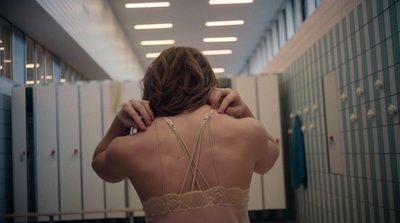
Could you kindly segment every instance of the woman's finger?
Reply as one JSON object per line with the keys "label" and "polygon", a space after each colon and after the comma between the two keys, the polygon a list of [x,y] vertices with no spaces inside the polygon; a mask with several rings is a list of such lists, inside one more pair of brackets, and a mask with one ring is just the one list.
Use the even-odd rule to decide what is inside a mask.
{"label": "woman's finger", "polygon": [[125,103],[123,107],[123,111],[127,114],[140,129],[145,130],[146,128],[141,116],[138,112],[138,108],[139,109],[141,105],[138,105],[135,100],[134,102],[132,100],[127,103]]}
{"label": "woman's finger", "polygon": [[228,107],[234,105],[235,105],[236,100],[238,100],[237,93],[236,91],[229,89],[225,89],[223,90],[222,90],[224,97],[222,101],[218,110],[219,113],[225,112]]}
{"label": "woman's finger", "polygon": [[150,101],[142,101],[142,104],[145,108],[150,117],[150,125],[152,120],[153,121],[155,118],[155,116],[150,107],[149,102]]}

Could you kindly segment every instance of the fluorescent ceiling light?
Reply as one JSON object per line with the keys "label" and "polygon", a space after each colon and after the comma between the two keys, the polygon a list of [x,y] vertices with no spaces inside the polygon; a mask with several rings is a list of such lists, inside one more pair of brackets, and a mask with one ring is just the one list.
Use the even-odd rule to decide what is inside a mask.
{"label": "fluorescent ceiling light", "polygon": [[1,64],[0,67],[1,70],[3,68]]}
{"label": "fluorescent ceiling light", "polygon": [[252,0],[210,0],[209,3],[211,5],[228,4],[236,4],[251,3],[254,1]]}
{"label": "fluorescent ceiling light", "polygon": [[159,53],[147,53],[146,56],[146,58],[156,58],[161,54]]}
{"label": "fluorescent ceiling light", "polygon": [[173,26],[173,24],[171,23],[165,23],[161,24],[146,24],[136,25],[135,24],[134,29],[157,29],[172,28]]}
{"label": "fluorescent ceiling light", "polygon": [[[26,68],[34,68],[34,64],[26,64]],[[39,68],[39,63],[38,64],[37,62],[36,67]]]}
{"label": "fluorescent ceiling light", "polygon": [[45,78],[46,80],[50,80],[53,79],[53,76],[49,75],[46,75]]}
{"label": "fluorescent ceiling light", "polygon": [[205,50],[207,51],[202,51],[202,54],[205,55],[221,55],[228,54],[232,54],[232,50]]}
{"label": "fluorescent ceiling light", "polygon": [[0,47],[1,52],[3,49],[4,51],[4,47]]}
{"label": "fluorescent ceiling light", "polygon": [[60,83],[65,83],[66,81],[66,79],[62,78],[61,80],[60,78]]}
{"label": "fluorescent ceiling light", "polygon": [[173,40],[150,40],[148,41],[141,41],[141,45],[168,45],[173,44],[176,42]]}
{"label": "fluorescent ceiling light", "polygon": [[223,68],[213,68],[214,73],[224,73],[225,71],[225,69]]}
{"label": "fluorescent ceiling light", "polygon": [[149,3],[129,3],[125,4],[125,7],[128,8],[147,8],[164,7],[169,7],[170,5],[170,3],[168,2],[151,2]]}
{"label": "fluorescent ceiling light", "polygon": [[203,41],[206,42],[232,42],[237,41],[237,38],[235,37],[217,37],[213,38],[204,38]]}
{"label": "fluorescent ceiling light", "polygon": [[[26,81],[26,84],[35,84],[35,81],[33,80],[29,81]],[[40,84],[40,81],[38,80],[37,79],[36,84]]]}
{"label": "fluorescent ceiling light", "polygon": [[244,23],[244,21],[242,20],[232,20],[228,21],[214,21],[206,22],[205,26],[221,26],[238,25],[243,25]]}
{"label": "fluorescent ceiling light", "polygon": [[3,62],[6,63],[11,63],[11,60],[9,59],[4,59]]}

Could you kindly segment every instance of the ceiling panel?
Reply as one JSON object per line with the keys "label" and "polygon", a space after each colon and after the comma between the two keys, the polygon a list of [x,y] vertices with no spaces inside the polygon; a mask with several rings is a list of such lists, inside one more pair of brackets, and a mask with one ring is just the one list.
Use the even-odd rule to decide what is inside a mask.
{"label": "ceiling panel", "polygon": [[[232,55],[223,55],[207,56],[210,62],[214,68],[225,68],[225,74],[235,74],[239,73],[245,64],[247,59],[252,53],[260,39],[268,28],[272,20],[276,19],[277,12],[283,7],[284,1],[280,0],[256,0],[252,3],[248,4],[224,5],[209,5],[208,0],[170,0],[170,6],[165,8],[129,9],[125,8],[125,3],[147,2],[135,0],[130,1],[124,0],[107,0],[113,10],[133,49],[142,66],[146,68],[150,64],[153,59],[145,58],[146,53],[153,53],[160,52],[165,49],[171,47],[171,45],[156,46],[144,46],[140,45],[140,41],[147,40],[174,39],[176,46],[189,46],[197,48],[201,51],[205,50],[232,49]],[[139,24],[153,24],[156,23],[173,23],[173,28],[169,29],[147,30],[134,30],[133,26]],[[224,20],[245,20],[244,25],[236,26],[214,27],[208,27],[204,25],[208,21],[221,21]],[[204,43],[202,38],[209,37],[227,37],[234,36],[238,38],[237,42],[217,43]]]}

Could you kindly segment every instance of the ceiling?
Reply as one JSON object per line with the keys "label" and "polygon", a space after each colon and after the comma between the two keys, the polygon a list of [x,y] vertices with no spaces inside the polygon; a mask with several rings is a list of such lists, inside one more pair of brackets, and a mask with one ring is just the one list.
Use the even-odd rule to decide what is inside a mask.
{"label": "ceiling", "polygon": [[[142,0],[107,0],[111,7],[138,59],[144,68],[148,66],[154,58],[145,58],[146,53],[158,53],[172,45],[146,46],[139,45],[142,40],[162,40],[171,39],[175,40],[175,46],[190,46],[201,50],[216,50],[231,49],[233,54],[227,55],[213,55],[207,56],[213,68],[224,68],[225,72],[221,74],[238,74],[245,65],[248,58],[273,19],[276,19],[277,12],[282,8],[285,1],[279,0],[254,0],[253,3],[243,4],[219,5],[210,5],[208,0],[169,0],[171,6],[163,8],[153,8],[139,9],[125,8],[126,3],[146,2]],[[172,23],[173,27],[169,29],[145,30],[137,30],[133,29],[133,25],[144,24],[158,24],[160,23]],[[245,20],[243,25],[230,26],[208,27],[204,24],[209,21],[224,21],[226,20]],[[208,43],[202,42],[205,37],[237,37],[237,42]]]}
{"label": "ceiling", "polygon": [[[152,60],[145,57],[146,53],[158,53],[172,45],[154,46],[141,46],[140,41],[147,40],[174,39],[176,46],[190,46],[201,50],[219,50],[228,49],[232,50],[232,54],[207,56],[213,68],[224,68],[225,72],[221,75],[239,74],[245,66],[248,59],[252,54],[263,35],[284,5],[284,0],[256,0],[248,4],[224,5],[209,5],[208,0],[169,0],[170,6],[166,8],[134,9],[125,9],[125,3],[146,2],[151,2],[146,0],[65,0],[61,1],[45,0],[28,1],[24,0],[0,0],[0,15],[53,53],[68,64],[90,79],[103,79],[126,80],[136,75],[140,77]],[[155,23],[173,23],[173,28],[156,30],[134,30],[133,26],[139,24],[153,24]],[[204,25],[208,21],[222,21],[224,20],[244,20],[244,25],[232,26],[208,27]],[[237,37],[237,42],[213,43],[204,43],[202,38],[211,37],[232,37]],[[103,19],[104,16],[109,17],[108,13],[102,15],[100,14],[109,11],[116,17],[116,23],[106,24],[102,21],[111,21],[114,19]],[[105,33],[110,30],[120,30],[125,38]],[[121,58],[128,47],[132,47],[133,57]],[[98,10],[90,4],[110,6],[110,10]],[[120,44],[122,39],[126,39],[127,44]],[[103,31],[101,39],[99,31]],[[133,67],[125,66],[133,63]]]}

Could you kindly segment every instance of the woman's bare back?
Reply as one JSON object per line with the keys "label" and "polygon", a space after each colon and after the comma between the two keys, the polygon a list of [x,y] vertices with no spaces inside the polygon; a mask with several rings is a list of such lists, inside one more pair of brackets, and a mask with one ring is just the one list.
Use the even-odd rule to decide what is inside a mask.
{"label": "woman's bare back", "polygon": [[[120,167],[130,179],[139,195],[141,200],[145,201],[152,197],[159,197],[167,193],[179,193],[185,178],[188,162],[177,137],[165,120],[159,117],[144,131],[137,134],[118,138],[113,141],[116,146],[111,146],[112,150],[107,151],[109,159],[112,163],[114,155]],[[258,144],[264,142],[266,150],[268,146],[268,140],[260,138],[260,124],[253,119],[236,119],[224,114],[213,112],[210,117],[205,127],[201,143],[198,165],[200,170],[210,187],[221,185],[226,188],[238,187],[244,190],[249,188],[252,175],[255,170],[257,160],[261,158]],[[192,112],[188,112],[168,118],[173,122],[183,141],[191,154],[197,138],[204,115],[210,111],[210,106],[206,105]],[[195,190],[205,190],[209,188],[205,182],[198,173],[197,177],[200,187],[195,186]],[[189,173],[183,189],[183,193],[190,191],[193,174]]]}

